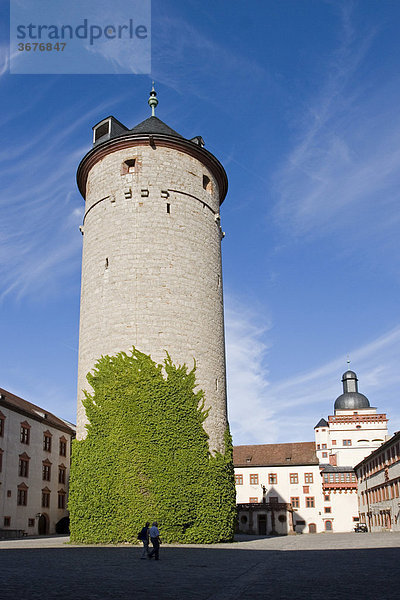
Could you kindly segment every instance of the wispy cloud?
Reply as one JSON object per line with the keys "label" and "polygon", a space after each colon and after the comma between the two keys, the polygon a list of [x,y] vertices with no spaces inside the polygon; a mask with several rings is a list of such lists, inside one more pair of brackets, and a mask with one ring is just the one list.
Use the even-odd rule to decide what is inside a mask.
{"label": "wispy cloud", "polygon": [[253,442],[257,440],[276,435],[276,425],[273,415],[273,409],[265,403],[269,387],[266,357],[268,349],[266,339],[270,324],[259,315],[250,313],[248,306],[236,299],[230,295],[226,295],[225,304],[227,368],[228,398],[228,407],[230,424],[235,444]]}
{"label": "wispy cloud", "polygon": [[[297,126],[296,140],[275,179],[275,191],[277,200],[276,217],[282,226],[289,229],[291,235],[321,236],[331,231],[348,236],[352,228],[353,241],[364,240],[366,235],[381,239],[387,236],[387,231],[397,219],[400,177],[400,117],[397,111],[400,79],[384,83],[372,78],[368,82],[358,73],[367,59],[377,32],[373,31],[363,36],[352,29],[350,6],[341,5],[342,43],[331,57],[326,76],[317,82],[313,98],[307,98],[308,108],[296,111],[293,117]],[[351,227],[357,218],[359,227]]]}
{"label": "wispy cloud", "polygon": [[25,144],[15,136],[9,136],[7,151],[1,153],[0,160],[3,164],[1,179],[0,204],[2,208],[2,236],[0,240],[0,274],[2,282],[0,300],[7,298],[21,299],[28,295],[37,300],[61,291],[70,277],[74,278],[79,269],[81,242],[78,226],[81,222],[83,202],[76,188],[75,173],[77,164],[88,148],[77,147],[74,136],[77,128],[88,122],[100,110],[104,110],[115,102],[115,97],[81,112],[78,119],[73,118],[77,108],[65,110],[40,130],[32,130]]}
{"label": "wispy cloud", "polygon": [[[269,72],[261,63],[244,56],[227,43],[228,37],[224,44],[220,37],[217,41],[211,37],[201,32],[199,28],[183,19],[179,14],[154,15],[153,35],[156,36],[152,51],[153,57],[152,74],[155,79],[179,93],[190,94],[212,105],[221,105],[221,97],[225,93],[225,108],[229,108],[226,98],[244,97],[247,89],[242,82],[270,80]],[[271,80],[270,85],[275,85]],[[203,85],[206,79],[207,85]]]}

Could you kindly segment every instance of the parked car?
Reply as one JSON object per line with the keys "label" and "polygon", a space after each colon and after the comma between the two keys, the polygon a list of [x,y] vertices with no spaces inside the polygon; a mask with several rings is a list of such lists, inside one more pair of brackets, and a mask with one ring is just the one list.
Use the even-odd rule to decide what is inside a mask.
{"label": "parked car", "polygon": [[368,528],[366,524],[360,523],[354,527],[354,531],[357,533],[364,533],[368,532]]}

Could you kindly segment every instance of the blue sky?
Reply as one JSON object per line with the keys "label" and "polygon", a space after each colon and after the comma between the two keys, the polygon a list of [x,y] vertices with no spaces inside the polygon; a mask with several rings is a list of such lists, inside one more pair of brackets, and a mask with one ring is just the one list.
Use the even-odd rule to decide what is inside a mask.
{"label": "blue sky", "polygon": [[131,128],[150,115],[146,100],[154,77],[160,103],[156,115],[187,138],[202,134],[208,148],[226,167],[230,189],[222,208],[223,254],[230,421],[235,444],[313,440],[313,427],[321,417],[332,413],[334,399],[341,393],[341,378],[348,354],[359,377],[360,389],[380,411],[388,413],[390,432],[400,429],[399,391],[400,383],[399,247],[400,145],[399,5],[397,1],[250,0],[245,2],[152,0],[152,75],[10,75],[8,67],[8,15],[6,3],[2,3],[0,61],[1,143],[0,154],[0,195],[2,234],[0,238],[1,386],[73,422],[75,418],[80,278],[82,201],[75,183],[76,166],[91,144],[91,127],[110,113]]}

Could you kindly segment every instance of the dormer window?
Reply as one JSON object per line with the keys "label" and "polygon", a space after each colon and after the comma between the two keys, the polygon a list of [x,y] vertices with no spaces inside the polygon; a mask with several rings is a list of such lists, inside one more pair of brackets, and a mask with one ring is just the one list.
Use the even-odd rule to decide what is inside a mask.
{"label": "dormer window", "polygon": [[135,171],[136,159],[132,158],[127,160],[122,163],[121,170],[121,175],[125,175],[129,173],[134,173]]}
{"label": "dormer window", "polygon": [[93,143],[97,142],[99,140],[110,133],[111,121],[109,118],[107,121],[101,123],[94,128],[93,133]]}

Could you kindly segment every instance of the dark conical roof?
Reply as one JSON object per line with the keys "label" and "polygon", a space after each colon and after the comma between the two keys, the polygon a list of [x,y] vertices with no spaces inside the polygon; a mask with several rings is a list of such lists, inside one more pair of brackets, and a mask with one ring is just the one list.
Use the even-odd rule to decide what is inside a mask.
{"label": "dark conical roof", "polygon": [[182,138],[184,137],[171,128],[158,118],[154,116],[151,116],[137,125],[131,129],[129,133],[148,134],[162,134],[171,135]]}
{"label": "dark conical roof", "polygon": [[315,429],[319,428],[320,427],[329,427],[329,425],[327,421],[323,418],[320,419],[320,420],[314,428]]}

